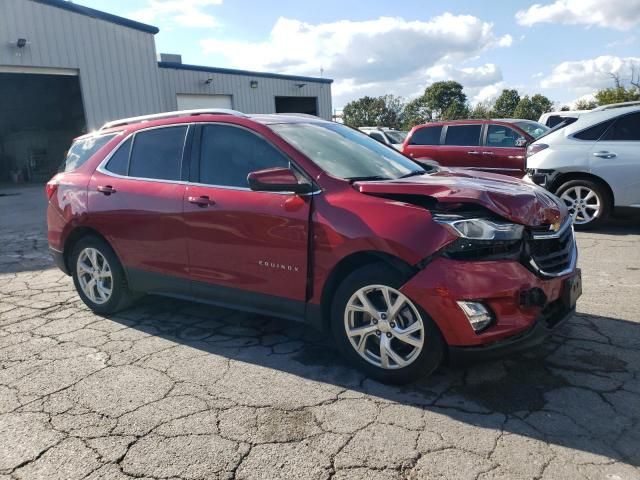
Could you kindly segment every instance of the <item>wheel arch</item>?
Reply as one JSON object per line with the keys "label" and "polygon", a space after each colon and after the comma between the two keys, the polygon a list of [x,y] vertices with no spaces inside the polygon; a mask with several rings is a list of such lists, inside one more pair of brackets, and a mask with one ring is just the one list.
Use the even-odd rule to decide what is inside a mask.
{"label": "wheel arch", "polygon": [[555,194],[560,186],[569,181],[576,180],[589,180],[597,183],[604,187],[610,198],[612,207],[615,206],[615,196],[613,191],[608,183],[600,177],[591,173],[585,172],[567,172],[557,175],[554,179],[552,183],[549,187],[549,190]]}
{"label": "wheel arch", "polygon": [[344,279],[353,271],[366,265],[377,263],[384,263],[398,271],[406,281],[418,272],[417,268],[409,264],[400,258],[387,253],[376,251],[358,251],[350,254],[340,260],[332,269],[323,287],[321,297],[321,304],[322,326],[327,332],[330,327],[331,309],[334,296],[337,288]]}
{"label": "wheel arch", "polygon": [[89,236],[97,237],[109,245],[116,255],[118,256],[112,244],[107,240],[105,236],[93,228],[85,226],[80,226],[73,229],[68,235],[65,241],[63,249],[63,256],[64,264],[70,275],[73,270],[71,269],[70,260],[71,254],[75,246],[80,240]]}

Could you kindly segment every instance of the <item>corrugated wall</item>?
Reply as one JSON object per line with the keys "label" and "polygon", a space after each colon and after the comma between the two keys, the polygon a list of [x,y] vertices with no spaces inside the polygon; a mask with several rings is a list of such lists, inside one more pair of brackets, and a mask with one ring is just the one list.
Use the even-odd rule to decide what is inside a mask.
{"label": "corrugated wall", "polygon": [[[14,66],[77,69],[79,73],[87,122],[90,130],[98,127],[108,120],[177,109],[177,93],[220,94],[232,95],[234,108],[247,113],[275,113],[275,96],[317,96],[319,115],[327,119],[331,118],[331,85],[326,83],[174,69],[158,67],[154,38],[152,34],[29,0],[0,0],[0,66]],[[20,50],[10,43],[19,38],[26,38],[30,44]],[[249,81],[258,80],[258,88],[250,88]],[[214,80],[210,85],[205,85],[204,81],[210,77]],[[306,83],[301,89],[295,84]]]}
{"label": "corrugated wall", "polygon": [[[161,110],[160,88],[154,38],[152,34],[27,0],[0,0],[0,65],[19,66],[29,66],[78,69],[79,73],[88,128],[93,129],[110,119],[156,112]],[[8,43],[24,37],[30,44],[19,50]]]}
{"label": "corrugated wall", "polygon": [[[199,71],[170,68],[160,68],[161,87],[163,91],[162,97],[164,110],[172,110],[177,107],[176,94],[215,94],[232,95],[233,108],[246,113],[275,113],[275,96],[293,96],[318,97],[318,115],[329,120],[332,114],[331,107],[331,84],[301,80],[294,80],[245,75],[236,75],[223,73]],[[258,82],[257,88],[251,88],[249,83],[253,80]],[[209,78],[213,79],[209,86],[204,82]]]}

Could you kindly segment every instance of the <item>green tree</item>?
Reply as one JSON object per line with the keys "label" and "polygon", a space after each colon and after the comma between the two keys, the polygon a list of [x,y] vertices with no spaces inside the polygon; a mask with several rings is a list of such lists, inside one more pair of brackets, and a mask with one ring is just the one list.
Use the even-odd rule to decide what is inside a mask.
{"label": "green tree", "polygon": [[468,113],[467,102],[467,98],[463,91],[463,87],[460,83],[453,81],[440,81],[432,84],[426,88],[423,96],[426,107],[431,111],[433,120],[457,118]]}
{"label": "green tree", "polygon": [[580,99],[576,101],[574,106],[576,110],[591,110],[597,107],[598,105],[597,101],[593,100]]}
{"label": "green tree", "polygon": [[469,113],[469,118],[474,119],[490,119],[493,115],[491,102],[487,101],[485,102],[480,102],[471,109]]}
{"label": "green tree", "polygon": [[402,117],[404,106],[401,98],[390,95],[385,95],[378,97],[372,97],[366,96],[348,103],[343,110],[343,120],[345,124],[352,127],[373,126],[384,126],[394,128],[400,128],[403,121]]}
{"label": "green tree", "polygon": [[423,96],[422,96],[408,102],[404,107],[403,116],[403,124],[402,128],[405,130],[409,130],[417,125],[426,123],[432,121],[432,113]]}
{"label": "green tree", "polygon": [[516,89],[504,89],[494,103],[494,108],[493,115],[498,118],[509,118],[514,116],[514,112],[520,101],[520,95]]}
{"label": "green tree", "polygon": [[600,106],[609,104],[640,100],[640,88],[636,87],[635,85],[627,88],[621,85],[615,87],[602,89],[595,93],[596,100]]}
{"label": "green tree", "polygon": [[536,94],[531,97],[526,95],[520,99],[513,113],[514,118],[534,120],[537,121],[543,113],[551,111],[553,104],[546,96],[540,94]]}

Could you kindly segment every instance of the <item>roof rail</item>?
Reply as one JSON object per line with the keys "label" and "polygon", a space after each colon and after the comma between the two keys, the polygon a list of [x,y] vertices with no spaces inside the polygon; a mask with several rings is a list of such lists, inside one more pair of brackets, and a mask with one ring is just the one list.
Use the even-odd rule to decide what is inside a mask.
{"label": "roof rail", "polygon": [[111,121],[104,124],[100,129],[100,130],[137,123],[163,119],[211,114],[240,116],[247,117],[244,113],[235,110],[219,108],[221,109],[199,109],[187,110],[173,111],[127,118]]}
{"label": "roof rail", "polygon": [[590,111],[602,111],[611,109],[618,108],[633,106],[640,105],[640,101],[627,101],[629,102],[624,102],[605,105],[597,107]]}

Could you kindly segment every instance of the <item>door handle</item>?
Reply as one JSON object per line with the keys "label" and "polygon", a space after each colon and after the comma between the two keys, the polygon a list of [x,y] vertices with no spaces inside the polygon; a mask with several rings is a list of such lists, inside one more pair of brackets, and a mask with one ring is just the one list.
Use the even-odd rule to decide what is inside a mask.
{"label": "door handle", "polygon": [[478,155],[481,153],[477,151],[468,151],[467,153],[470,155]]}
{"label": "door handle", "polygon": [[110,194],[116,193],[116,189],[114,188],[110,185],[106,185],[102,186],[98,186],[97,189],[98,192],[102,193],[107,196],[112,195]]}
{"label": "door handle", "polygon": [[485,155],[493,155],[493,152],[487,151],[483,151],[482,154]]}
{"label": "door handle", "polygon": [[601,158],[608,159],[616,157],[616,154],[612,152],[604,151],[598,151],[600,152],[595,152],[594,151],[593,156]]}
{"label": "door handle", "polygon": [[215,202],[211,200],[208,196],[189,196],[187,199],[189,203],[191,203],[199,206],[200,207],[205,207],[216,204],[215,203]]}

